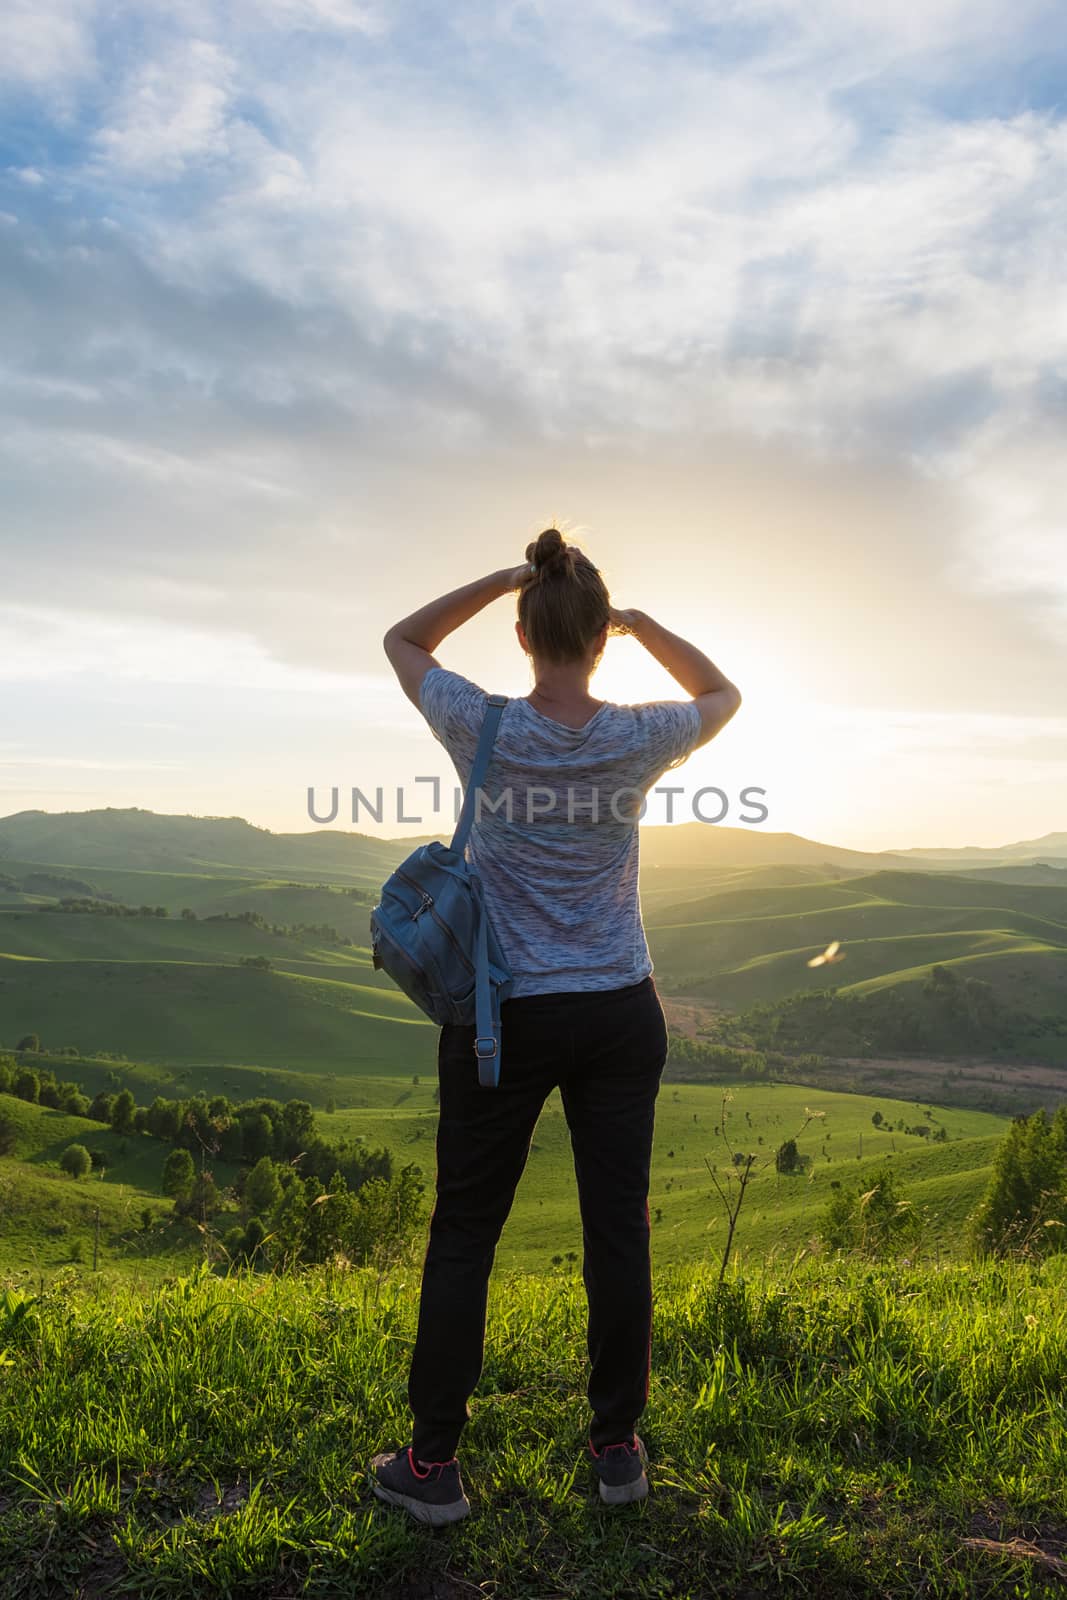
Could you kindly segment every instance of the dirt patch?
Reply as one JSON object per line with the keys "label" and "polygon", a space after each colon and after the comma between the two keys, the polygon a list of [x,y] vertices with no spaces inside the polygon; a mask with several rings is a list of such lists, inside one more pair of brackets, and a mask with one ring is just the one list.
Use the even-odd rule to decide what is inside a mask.
{"label": "dirt patch", "polygon": [[717,1017],[723,1014],[721,1009],[695,997],[665,995],[661,993],[660,998],[671,1032],[694,1039],[713,1026]]}
{"label": "dirt patch", "polygon": [[232,1485],[216,1488],[216,1484],[209,1484],[201,1487],[197,1492],[195,1498],[195,1515],[205,1517],[235,1512],[248,1497],[248,1484],[239,1480]]}

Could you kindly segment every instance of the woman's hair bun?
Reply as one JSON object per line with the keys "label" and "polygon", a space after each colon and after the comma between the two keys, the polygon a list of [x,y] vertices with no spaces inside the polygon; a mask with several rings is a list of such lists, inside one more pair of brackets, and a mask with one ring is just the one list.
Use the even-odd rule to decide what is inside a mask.
{"label": "woman's hair bun", "polygon": [[553,527],[542,531],[536,540],[529,545],[526,552],[527,560],[533,563],[538,575],[565,572],[571,564],[569,547],[565,543],[559,530]]}

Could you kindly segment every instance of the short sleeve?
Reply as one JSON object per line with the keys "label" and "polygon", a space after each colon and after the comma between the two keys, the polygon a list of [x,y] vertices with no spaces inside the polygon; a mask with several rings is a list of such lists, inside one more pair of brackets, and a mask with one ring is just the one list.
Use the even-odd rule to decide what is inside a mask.
{"label": "short sleeve", "polygon": [[695,747],[702,729],[702,721],[699,709],[693,701],[665,701],[650,703],[637,708],[641,721],[649,770],[656,776],[684,761]]}
{"label": "short sleeve", "polygon": [[484,713],[486,695],[484,691],[461,675],[444,668],[436,666],[429,669],[423,678],[419,693],[420,708],[432,732],[447,747],[453,740],[462,739],[479,729]]}

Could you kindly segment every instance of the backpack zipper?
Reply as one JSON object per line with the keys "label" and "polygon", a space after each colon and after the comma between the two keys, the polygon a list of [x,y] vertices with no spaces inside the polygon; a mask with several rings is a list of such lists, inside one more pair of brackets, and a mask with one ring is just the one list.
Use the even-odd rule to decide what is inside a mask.
{"label": "backpack zipper", "polygon": [[472,974],[476,971],[469,957],[460,944],[453,931],[436,911],[432,896],[400,869],[396,869],[396,875],[403,881],[422,895],[421,905],[412,914],[412,921],[417,920],[424,912],[429,911],[433,920],[450,942],[458,957]]}

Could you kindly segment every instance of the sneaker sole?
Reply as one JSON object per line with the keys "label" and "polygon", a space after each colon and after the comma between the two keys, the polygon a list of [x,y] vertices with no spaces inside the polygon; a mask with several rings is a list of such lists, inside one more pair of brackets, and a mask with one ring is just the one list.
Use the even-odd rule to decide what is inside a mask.
{"label": "sneaker sole", "polygon": [[623,1485],[609,1485],[601,1480],[599,1488],[600,1497],[603,1502],[610,1505],[625,1504],[645,1499],[650,1491],[647,1475],[643,1470],[641,1477]]}
{"label": "sneaker sole", "polygon": [[465,1496],[455,1502],[439,1504],[428,1503],[390,1489],[375,1481],[371,1485],[374,1494],[385,1503],[404,1509],[417,1520],[431,1526],[443,1526],[455,1523],[466,1517],[471,1509],[469,1501]]}

